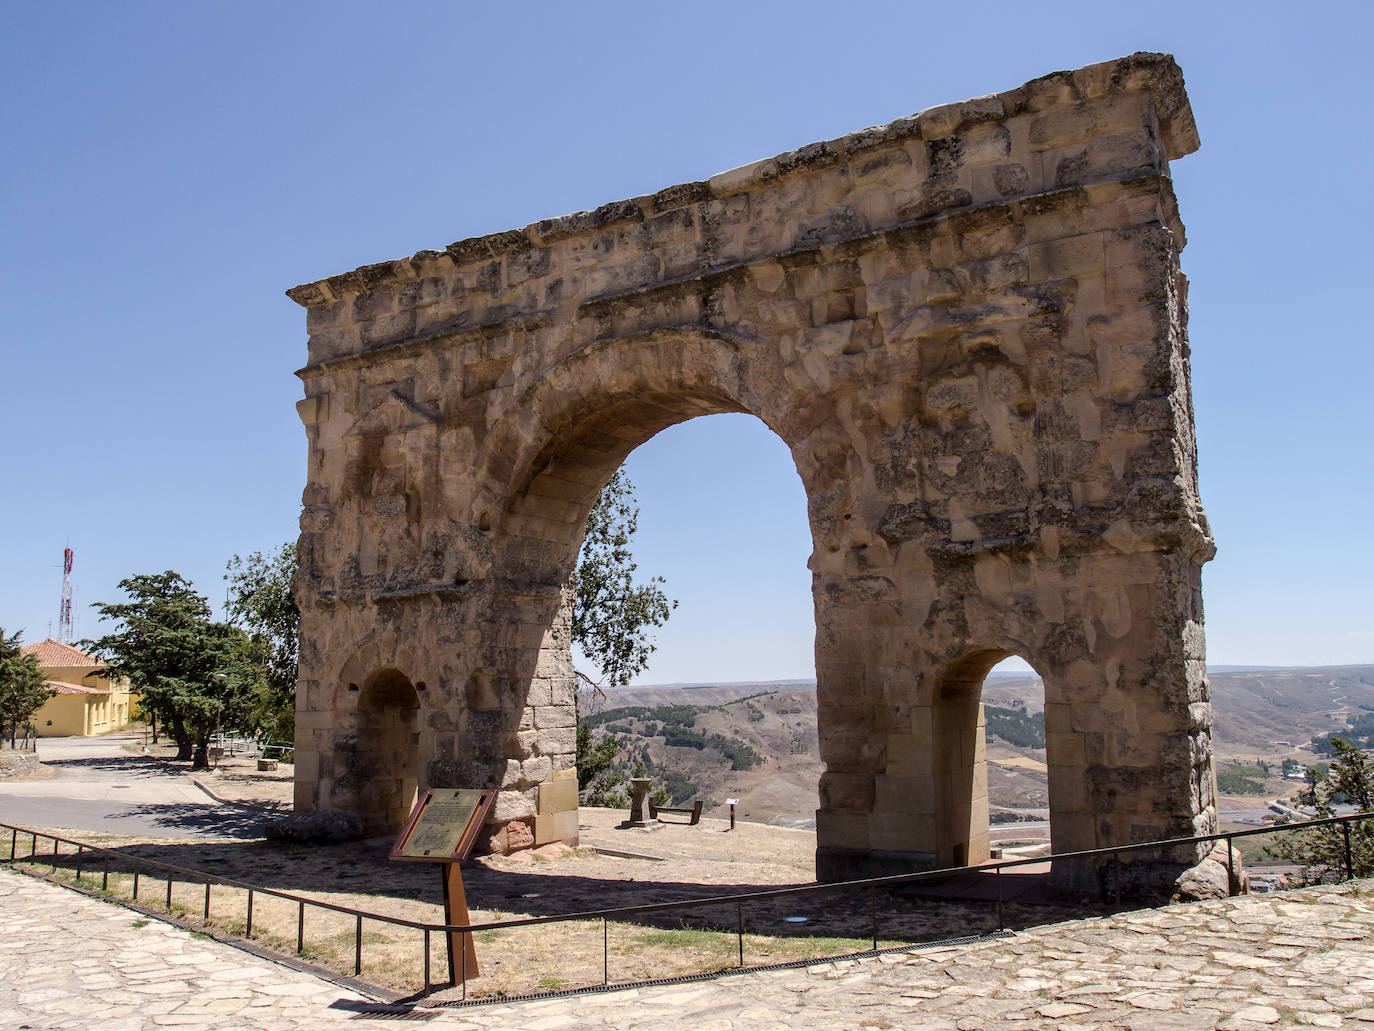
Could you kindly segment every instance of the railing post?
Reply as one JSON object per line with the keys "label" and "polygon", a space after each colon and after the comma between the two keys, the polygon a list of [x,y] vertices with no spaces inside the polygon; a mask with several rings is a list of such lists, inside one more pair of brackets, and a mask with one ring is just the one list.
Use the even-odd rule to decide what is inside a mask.
{"label": "railing post", "polygon": [[468,983],[467,972],[467,959],[468,951],[467,942],[463,941],[461,965],[462,983],[462,1000],[466,1002],[467,981]]}
{"label": "railing post", "polygon": [[78,844],[77,851],[75,857],[75,862],[74,883],[79,884],[81,877],[81,864],[84,848],[83,844]]}
{"label": "railing post", "polygon": [[1348,820],[1342,823],[1342,828],[1344,843],[1344,855],[1346,871],[1346,880],[1354,880],[1352,851],[1350,829],[1350,824]]}
{"label": "railing post", "polygon": [[252,937],[253,901],[254,897],[253,888],[249,888],[247,894],[246,919],[245,938],[248,939]]}
{"label": "railing post", "polygon": [[14,863],[17,853],[17,827],[12,827],[10,863]]}
{"label": "railing post", "polygon": [[362,918],[361,914],[357,914],[356,918],[355,933],[355,965],[354,976],[361,976],[361,958]]}
{"label": "railing post", "polygon": [[132,896],[132,901],[137,901],[138,897],[139,881],[140,877],[141,867],[136,861],[134,867],[134,874]]}
{"label": "railing post", "polygon": [[108,891],[108,885],[110,858],[108,852],[104,856],[104,861],[102,879],[102,891]]}
{"label": "railing post", "polygon": [[304,911],[304,901],[298,902],[298,928],[297,955],[303,954]]}
{"label": "railing post", "polygon": [[877,952],[877,920],[876,897],[876,890],[871,884],[868,893],[869,894],[871,927],[872,951]]}
{"label": "railing post", "polygon": [[431,980],[431,958],[430,954],[431,946],[431,931],[427,926],[424,930],[424,992],[427,996],[430,992]]}
{"label": "railing post", "polygon": [[1005,924],[1003,910],[1003,888],[1001,884],[1001,878],[1002,866],[999,864],[996,868],[995,882],[996,886],[997,924],[997,931],[1001,931],[1005,929]]}
{"label": "railing post", "polygon": [[736,904],[737,912],[737,933],[738,965],[744,967],[742,932],[742,902],[737,900]]}
{"label": "railing post", "polygon": [[210,918],[211,881],[207,878],[205,885],[204,914],[205,921],[208,922]]}
{"label": "railing post", "polygon": [[173,876],[171,872],[169,872],[167,880],[166,903],[166,907],[170,915],[172,906],[172,896]]}
{"label": "railing post", "polygon": [[1228,835],[1226,840],[1228,852],[1227,861],[1228,878],[1227,893],[1229,897],[1232,893],[1232,885],[1236,884],[1236,879],[1234,867],[1234,835]]}

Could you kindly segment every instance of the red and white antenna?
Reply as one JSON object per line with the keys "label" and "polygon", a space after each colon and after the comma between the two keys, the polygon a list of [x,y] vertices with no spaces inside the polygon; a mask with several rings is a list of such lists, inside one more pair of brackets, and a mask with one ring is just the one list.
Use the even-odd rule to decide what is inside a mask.
{"label": "red and white antenna", "polygon": [[71,644],[73,635],[72,624],[72,596],[71,573],[73,565],[74,553],[71,548],[64,549],[63,578],[58,640],[62,643]]}

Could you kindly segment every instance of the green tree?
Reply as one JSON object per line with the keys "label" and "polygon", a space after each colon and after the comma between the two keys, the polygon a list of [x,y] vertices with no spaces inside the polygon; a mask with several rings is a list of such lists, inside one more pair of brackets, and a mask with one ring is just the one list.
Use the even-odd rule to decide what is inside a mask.
{"label": "green tree", "polygon": [[591,727],[588,721],[583,720],[578,722],[576,733],[576,765],[578,777],[579,790],[585,789],[600,775],[614,764],[619,746],[618,738],[608,737],[596,744],[591,743]]}
{"label": "green tree", "polygon": [[55,692],[47,686],[35,656],[22,654],[19,643],[21,635],[18,631],[7,638],[0,627],[0,739],[7,735],[13,748],[19,728],[29,720]]}
{"label": "green tree", "polygon": [[[1334,758],[1326,769],[1308,767],[1305,787],[1293,797],[1294,803],[1314,810],[1318,819],[1336,816],[1335,805],[1344,803],[1353,805],[1357,812],[1374,812],[1374,767],[1359,749],[1336,736],[1329,740]],[[1302,867],[1302,878],[1309,883],[1340,880],[1346,875],[1346,834],[1341,825],[1329,825],[1297,833],[1285,834],[1270,850],[1272,854]],[[1374,820],[1348,823],[1351,866],[1355,877],[1374,877]]]}
{"label": "green tree", "polygon": [[295,692],[298,666],[300,614],[292,594],[291,585],[298,563],[295,543],[288,542],[275,551],[252,553],[245,559],[235,554],[228,564],[225,576],[228,586],[226,609],[230,622],[244,630],[248,638],[250,659],[260,672],[259,688],[254,692],[249,715],[252,730],[274,741],[285,742],[294,739]]}
{"label": "green tree", "polygon": [[[633,485],[620,469],[603,488],[587,520],[576,574],[571,639],[601,672],[601,680],[595,680],[579,669],[576,674],[601,698],[605,686],[624,686],[646,666],[655,647],[650,636],[651,630],[664,624],[677,604],[662,591],[663,578],[657,576],[642,584],[635,583],[631,541],[637,530],[638,508],[633,496]],[[593,746],[588,722],[582,718],[580,696],[575,755],[580,789],[587,804],[618,807],[629,803],[623,787],[624,776],[615,763],[619,743],[613,736]]]}
{"label": "green tree", "polygon": [[589,515],[575,578],[575,592],[571,638],[602,675],[596,682],[580,670],[578,675],[596,690],[625,685],[646,667],[655,647],[650,636],[652,629],[664,625],[677,603],[664,594],[662,577],[655,577],[637,585],[633,577],[637,567],[631,554],[631,541],[637,530],[638,508],[633,496],[633,485],[619,469],[603,489]]}
{"label": "green tree", "polygon": [[96,604],[102,620],[114,622],[116,630],[88,645],[110,663],[110,677],[126,676],[140,695],[140,704],[169,730],[178,747],[177,759],[191,759],[194,770],[208,767],[208,741],[218,727],[238,725],[246,713],[248,700],[260,686],[261,674],[251,661],[249,636],[241,629],[212,621],[209,603],[180,575],[170,570],[160,574],[134,576],[121,581],[118,587],[129,597],[127,602]]}

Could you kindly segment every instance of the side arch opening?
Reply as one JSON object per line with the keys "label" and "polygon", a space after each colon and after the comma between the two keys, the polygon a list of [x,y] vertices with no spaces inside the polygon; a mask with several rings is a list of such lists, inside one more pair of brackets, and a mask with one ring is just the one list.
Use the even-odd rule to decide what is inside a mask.
{"label": "side arch opening", "polygon": [[977,865],[1002,855],[1012,846],[1018,855],[1048,854],[1050,839],[1050,789],[1047,777],[1043,679],[1024,658],[1003,648],[976,649],[950,665],[939,680],[934,693],[932,760],[935,785],[936,866]]}
{"label": "side arch opening", "polygon": [[419,786],[419,696],[414,684],[398,669],[388,667],[376,671],[365,680],[359,693],[358,714],[359,811],[368,830],[382,832],[400,829],[413,806]]}

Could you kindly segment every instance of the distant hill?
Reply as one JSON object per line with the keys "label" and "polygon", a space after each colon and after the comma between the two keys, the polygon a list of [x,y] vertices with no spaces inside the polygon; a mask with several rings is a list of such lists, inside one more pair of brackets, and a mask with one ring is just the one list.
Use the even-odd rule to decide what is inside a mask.
{"label": "distant hill", "polygon": [[[816,732],[816,701],[814,680],[786,679],[760,682],[655,685],[610,690],[601,701],[583,698],[582,712],[594,712],[594,739],[614,735],[621,743],[620,762],[626,774],[641,761],[658,784],[667,784],[678,798],[703,797],[708,810],[723,814],[725,797],[740,798],[739,815],[785,824],[803,825],[814,817],[818,779],[821,771]],[[1344,729],[1351,719],[1374,713],[1374,666],[1297,668],[1230,667],[1210,669],[1218,757],[1257,756],[1280,760],[1315,737]],[[1043,686],[1034,674],[1008,673],[990,675],[982,691],[992,739],[988,746],[990,795],[994,808],[1035,809],[1048,805],[1043,762]]]}

